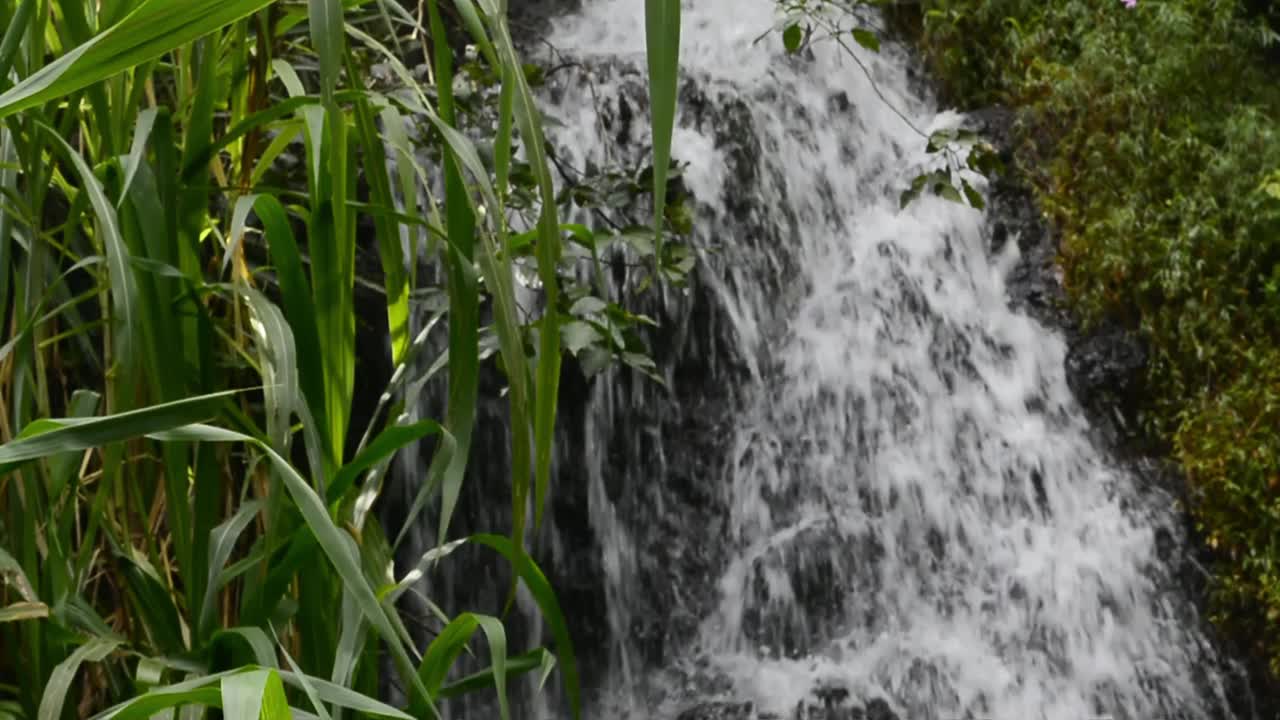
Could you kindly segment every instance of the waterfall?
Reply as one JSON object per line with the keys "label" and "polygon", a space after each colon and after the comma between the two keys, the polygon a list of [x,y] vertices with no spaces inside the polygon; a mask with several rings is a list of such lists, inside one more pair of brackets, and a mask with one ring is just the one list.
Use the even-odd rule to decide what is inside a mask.
{"label": "waterfall", "polygon": [[[584,484],[607,617],[598,639],[618,712],[640,718],[674,713],[703,696],[748,702],[759,716],[789,717],[825,686],[914,720],[972,717],[1061,720],[1230,717],[1221,665],[1156,538],[1164,532],[1183,543],[1171,498],[1148,491],[1100,448],[1064,380],[1064,338],[1010,305],[1004,280],[1020,253],[1017,241],[993,249],[987,218],[971,208],[929,196],[900,209],[898,196],[915,175],[938,165],[920,133],[959,124],[913,78],[913,60],[890,42],[878,53],[854,47],[860,64],[830,41],[790,57],[781,46],[775,0],[697,0],[684,3],[681,105],[673,150],[695,204],[694,242],[702,260],[693,291],[663,290],[669,317],[701,311],[700,319],[671,329],[680,357],[663,361],[671,393],[613,372],[589,385],[576,447],[561,448],[560,475]],[[644,4],[638,0],[587,0],[580,12],[555,20],[549,43],[575,66],[551,77],[547,109],[554,142],[567,164],[607,166],[625,146],[640,157],[648,140],[644,106]],[[718,678],[703,688],[690,678],[699,673]],[[560,545],[558,563],[578,551]]]}

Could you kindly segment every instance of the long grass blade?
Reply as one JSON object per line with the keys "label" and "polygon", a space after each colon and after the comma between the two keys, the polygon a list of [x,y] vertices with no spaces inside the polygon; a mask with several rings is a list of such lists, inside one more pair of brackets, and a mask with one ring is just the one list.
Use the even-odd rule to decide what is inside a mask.
{"label": "long grass blade", "polygon": [[[432,460],[429,477],[442,477],[440,520],[438,524],[438,543],[446,540],[453,512],[457,502],[469,457],[478,393],[479,371],[478,345],[479,309],[479,289],[468,269],[474,258],[475,212],[459,171],[455,148],[446,146],[444,160],[446,226],[450,248],[445,254],[448,268],[449,322],[449,377],[446,423],[457,441],[456,451],[447,459],[438,453]],[[439,125],[452,128],[456,122],[452,90],[453,78],[452,51],[447,41],[437,0],[428,0],[429,20],[435,52],[434,64],[439,105]]]}
{"label": "long grass blade", "polygon": [[654,223],[655,243],[661,257],[667,183],[676,110],[681,26],[681,0],[646,0],[646,35],[649,82],[653,160]]}
{"label": "long grass blade", "polygon": [[[262,223],[280,284],[285,316],[294,339],[298,372],[298,383],[313,418],[324,418],[326,411],[324,376],[320,338],[310,283],[304,271],[300,251],[284,207],[275,197],[259,196],[254,205],[254,210]],[[325,454],[330,455],[329,436],[322,432],[319,437],[325,445]]]}
{"label": "long grass blade", "polygon": [[243,442],[256,446],[265,456],[282,479],[300,514],[341,579],[345,588],[352,592],[369,622],[386,643],[394,659],[405,670],[419,699],[430,697],[413,671],[413,665],[394,627],[367,580],[360,565],[359,554],[351,537],[338,528],[330,516],[324,502],[307,481],[282,457],[260,440],[231,430],[205,425],[195,424],[151,435],[159,440],[174,441]]}
{"label": "long grass blade", "polygon": [[[386,308],[393,365],[402,362],[408,350],[409,340],[409,286],[400,236],[399,224],[385,214],[378,213],[373,216],[379,255],[384,275],[383,287],[386,297]],[[364,167],[371,200],[374,204],[387,208],[394,207],[391,184],[386,165],[386,151],[377,131],[375,116],[371,103],[366,98],[358,98],[354,104],[354,112],[365,160]],[[355,75],[355,67],[352,61],[350,73]]]}
{"label": "long grass blade", "polygon": [[554,591],[538,566],[518,547],[507,538],[490,534],[471,535],[470,541],[491,548],[500,554],[511,564],[534,598],[556,641],[556,651],[566,691],[575,720],[581,717],[581,693],[575,654],[567,622]]}
{"label": "long grass blade", "polygon": [[[496,686],[495,668],[491,667],[485,669],[444,685],[439,691],[439,697],[445,699],[475,692],[479,690]],[[536,671],[544,672],[549,665],[554,666],[555,656],[542,647],[523,654],[507,658],[505,669],[508,678]]]}
{"label": "long grass blade", "polygon": [[451,454],[456,446],[456,440],[439,424],[429,419],[408,425],[395,425],[387,428],[366,448],[336,474],[328,490],[329,503],[337,501],[351,488],[359,474],[372,467],[381,463],[403,447],[429,436],[439,434],[441,438],[440,452],[446,455]]}
{"label": "long grass blade", "polygon": [[[258,720],[263,713],[264,700],[271,671],[265,670],[256,670],[234,674],[221,679],[220,687],[223,715],[228,720]],[[277,676],[276,683],[280,682]]]}
{"label": "long grass blade", "polygon": [[112,351],[118,362],[118,372],[130,373],[134,365],[135,332],[138,326],[137,310],[138,292],[129,259],[130,255],[120,231],[118,217],[114,206],[108,199],[101,184],[81,155],[52,128],[44,126],[74,165],[80,177],[82,185],[98,218],[112,287],[111,298],[114,329]]}
{"label": "long grass blade", "polygon": [[220,642],[234,640],[244,644],[250,650],[256,663],[264,668],[278,669],[275,648],[270,639],[262,629],[257,627],[236,627],[217,631],[210,637],[209,647],[214,647]]}
{"label": "long grass blade", "polygon": [[216,595],[220,588],[218,577],[224,568],[241,536],[263,507],[261,501],[249,501],[240,506],[233,516],[213,529],[210,534],[207,584],[200,609],[196,619],[197,630],[203,638],[210,634]]}
{"label": "long grass blade", "polygon": [[210,29],[225,26],[270,5],[274,0],[148,0],[121,22],[63,55],[0,96],[0,119],[51,100],[68,95],[127,69],[155,59],[208,33]]}
{"label": "long grass blade", "polygon": [[69,693],[70,686],[81,665],[86,662],[97,663],[103,660],[120,646],[120,641],[106,638],[94,638],[79,647],[54,668],[45,687],[37,714],[37,720],[59,720],[62,714],[64,703]]}
{"label": "long grass blade", "polygon": [[[514,45],[504,12],[495,7],[488,17],[502,67],[503,83],[511,87],[514,114],[525,147],[526,157],[537,183],[541,205],[537,223],[537,261],[546,307],[539,330],[539,344],[534,395],[535,495],[535,525],[540,526],[549,485],[561,366],[559,292],[560,232],[555,191],[547,155],[540,114]],[[520,541],[526,507],[522,501],[517,505],[512,537]]]}
{"label": "long grass blade", "polygon": [[0,477],[12,469],[14,465],[59,453],[89,449],[199,422],[216,416],[222,403],[240,391],[224,391],[90,420],[68,418],[50,422],[46,432],[15,440],[0,446]]}
{"label": "long grass blade", "polygon": [[280,678],[288,684],[302,689],[307,684],[318,700],[361,713],[400,720],[414,720],[412,716],[391,706],[337,684],[312,676],[302,675],[296,672],[280,671]]}

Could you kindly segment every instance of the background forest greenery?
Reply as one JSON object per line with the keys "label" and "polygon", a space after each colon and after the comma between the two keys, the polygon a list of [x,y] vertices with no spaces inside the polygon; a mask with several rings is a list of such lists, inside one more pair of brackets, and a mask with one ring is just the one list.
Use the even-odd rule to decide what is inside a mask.
{"label": "background forest greenery", "polygon": [[921,45],[952,100],[974,108],[1000,102],[1020,111],[1019,165],[1061,238],[1061,254],[1069,295],[1088,322],[1117,322],[1139,331],[1149,347],[1151,361],[1141,411],[1147,429],[1172,448],[1189,475],[1192,513],[1217,562],[1213,592],[1214,619],[1280,674],[1280,34],[1280,4],[1269,0],[1141,0],[1131,9],[1110,0],[924,0]]}
{"label": "background forest greenery", "polygon": [[[563,334],[594,285],[564,286],[564,256],[597,258],[609,239],[561,223],[534,97],[511,35],[505,0],[400,3],[332,0],[0,0],[0,482],[0,718],[149,717],[181,707],[184,719],[218,708],[228,718],[363,715],[426,718],[444,698],[489,688],[507,716],[506,685],[515,674],[557,672],[576,716],[578,693],[571,638],[552,589],[523,546],[526,526],[540,521],[549,483]],[[457,545],[445,543],[467,465],[484,337],[495,337],[510,412],[512,527],[463,539],[497,552],[536,601],[554,645],[511,653],[503,624],[495,615],[436,612],[429,646],[416,647],[395,602]],[[400,575],[374,508],[395,453],[428,436],[436,449],[409,517],[434,506],[440,547]],[[648,0],[655,138],[652,187],[659,241],[674,104],[679,2]],[[367,353],[388,355],[395,370],[371,419],[354,413],[358,251],[376,252],[381,268],[375,295],[389,331]],[[454,50],[469,41],[479,49],[474,69],[486,78],[496,130],[477,146],[463,133],[453,92]],[[416,327],[409,300],[438,292],[446,296],[447,356],[421,359],[433,322]],[[402,400],[447,365],[448,406],[442,422],[414,418]],[[614,324],[631,320],[605,297],[590,305],[606,316],[601,350],[639,364],[634,348],[612,346]],[[530,318],[515,303],[515,266],[538,274],[542,309]],[[388,666],[409,699],[404,709],[376,701]],[[450,672],[465,652],[486,669],[465,678]],[[374,62],[394,75],[394,91],[375,92]],[[419,49],[429,69],[421,80],[400,59]]]}

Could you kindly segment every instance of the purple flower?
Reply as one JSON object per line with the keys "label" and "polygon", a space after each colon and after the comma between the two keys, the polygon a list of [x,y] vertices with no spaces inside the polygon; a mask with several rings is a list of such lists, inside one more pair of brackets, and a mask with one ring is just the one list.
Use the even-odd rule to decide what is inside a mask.
{"label": "purple flower", "polygon": [[1137,0],[1122,0],[1122,1],[1126,8],[1131,9],[1135,8],[1137,4]]}

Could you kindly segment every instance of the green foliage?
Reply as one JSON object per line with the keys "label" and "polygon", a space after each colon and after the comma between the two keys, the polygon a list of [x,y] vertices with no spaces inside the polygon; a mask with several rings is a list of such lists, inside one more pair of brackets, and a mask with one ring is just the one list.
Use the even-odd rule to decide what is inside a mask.
{"label": "green foliage", "polygon": [[1280,94],[1273,54],[1277,37],[1265,14],[1243,2],[1211,0],[1140,1],[1133,10],[1111,2],[1004,0],[930,0],[923,5],[923,48],[951,96],[970,104],[1005,103],[1021,109],[1020,164],[1033,183],[1042,206],[1062,233],[1062,261],[1069,293],[1088,321],[1116,319],[1141,332],[1153,350],[1144,420],[1156,436],[1170,441],[1191,478],[1196,521],[1219,555],[1216,616],[1280,672],[1280,637],[1275,630],[1280,611],[1280,586],[1273,566],[1280,561],[1275,508],[1277,493],[1277,361],[1280,357],[1280,204],[1274,184],[1280,163]]}
{"label": "green foliage", "polygon": [[1209,545],[1224,559],[1223,574],[1216,588],[1214,619],[1240,638],[1247,638],[1252,650],[1272,658],[1272,671],[1280,672],[1275,660],[1280,638],[1280,494],[1280,354],[1275,348],[1250,348],[1241,350],[1242,370],[1232,385],[1189,406],[1177,436],[1177,449],[1192,480],[1196,506]]}
{"label": "green foliage", "polygon": [[[99,713],[102,718],[151,717],[181,708],[183,717],[284,718],[292,715],[410,717],[375,700],[383,656],[391,659],[416,717],[434,716],[443,698],[493,691],[505,718],[507,681],[517,673],[559,671],[573,716],[580,715],[577,673],[568,626],[549,583],[523,545],[526,518],[540,519],[549,484],[562,348],[653,369],[641,346],[622,333],[645,321],[602,295],[601,255],[625,236],[559,222],[562,204],[552,180],[529,68],[519,60],[501,2],[456,0],[448,11],[428,0],[429,30],[396,5],[330,0],[275,4],[270,0],[0,0],[0,420],[0,717],[53,719]],[[409,521],[434,501],[443,546],[468,464],[484,342],[496,334],[511,407],[513,524],[511,536],[479,535],[471,541],[495,550],[538,602],[554,648],[512,648],[497,617],[459,609],[430,648],[415,648],[394,601],[453,545],[435,549],[414,572],[395,578],[391,543],[371,513],[394,455],[430,435],[436,451]],[[498,129],[491,143],[473,144],[462,105],[454,100],[453,27],[444,18],[460,17],[484,56],[468,69],[496,88]],[[409,298],[413,293],[447,295],[448,355],[416,371],[425,333],[411,341]],[[389,354],[396,370],[368,426],[357,427],[353,406],[357,353]],[[443,422],[409,420],[399,393],[426,383],[441,365],[448,368],[449,404]],[[389,329],[381,348],[356,348],[357,287],[376,283]],[[679,24],[667,16],[650,47],[654,66],[665,70],[654,91],[672,105]],[[421,85],[387,46],[430,35],[432,84]],[[536,270],[546,308],[527,315],[515,304],[517,267]],[[690,269],[684,258],[650,249],[658,279],[678,279]],[[402,83],[394,93],[380,94],[366,69],[376,61],[390,65]],[[378,253],[381,281],[357,278],[356,257],[363,244]],[[442,159],[443,207],[437,204],[419,151]],[[462,655],[485,656],[485,668],[458,678],[454,661]],[[428,128],[420,148],[409,145],[406,119]],[[442,268],[441,286],[433,288],[420,260]],[[528,235],[511,230],[522,212],[536,218]],[[578,321],[599,331],[585,342],[568,328]],[[574,264],[589,260],[598,274],[579,281]],[[659,125],[654,147],[670,147],[670,130]],[[356,233],[362,215],[374,231],[369,239]],[[477,653],[476,630],[487,640],[488,654]],[[513,162],[517,141],[525,145],[524,163]],[[292,154],[300,173],[284,171]]]}

